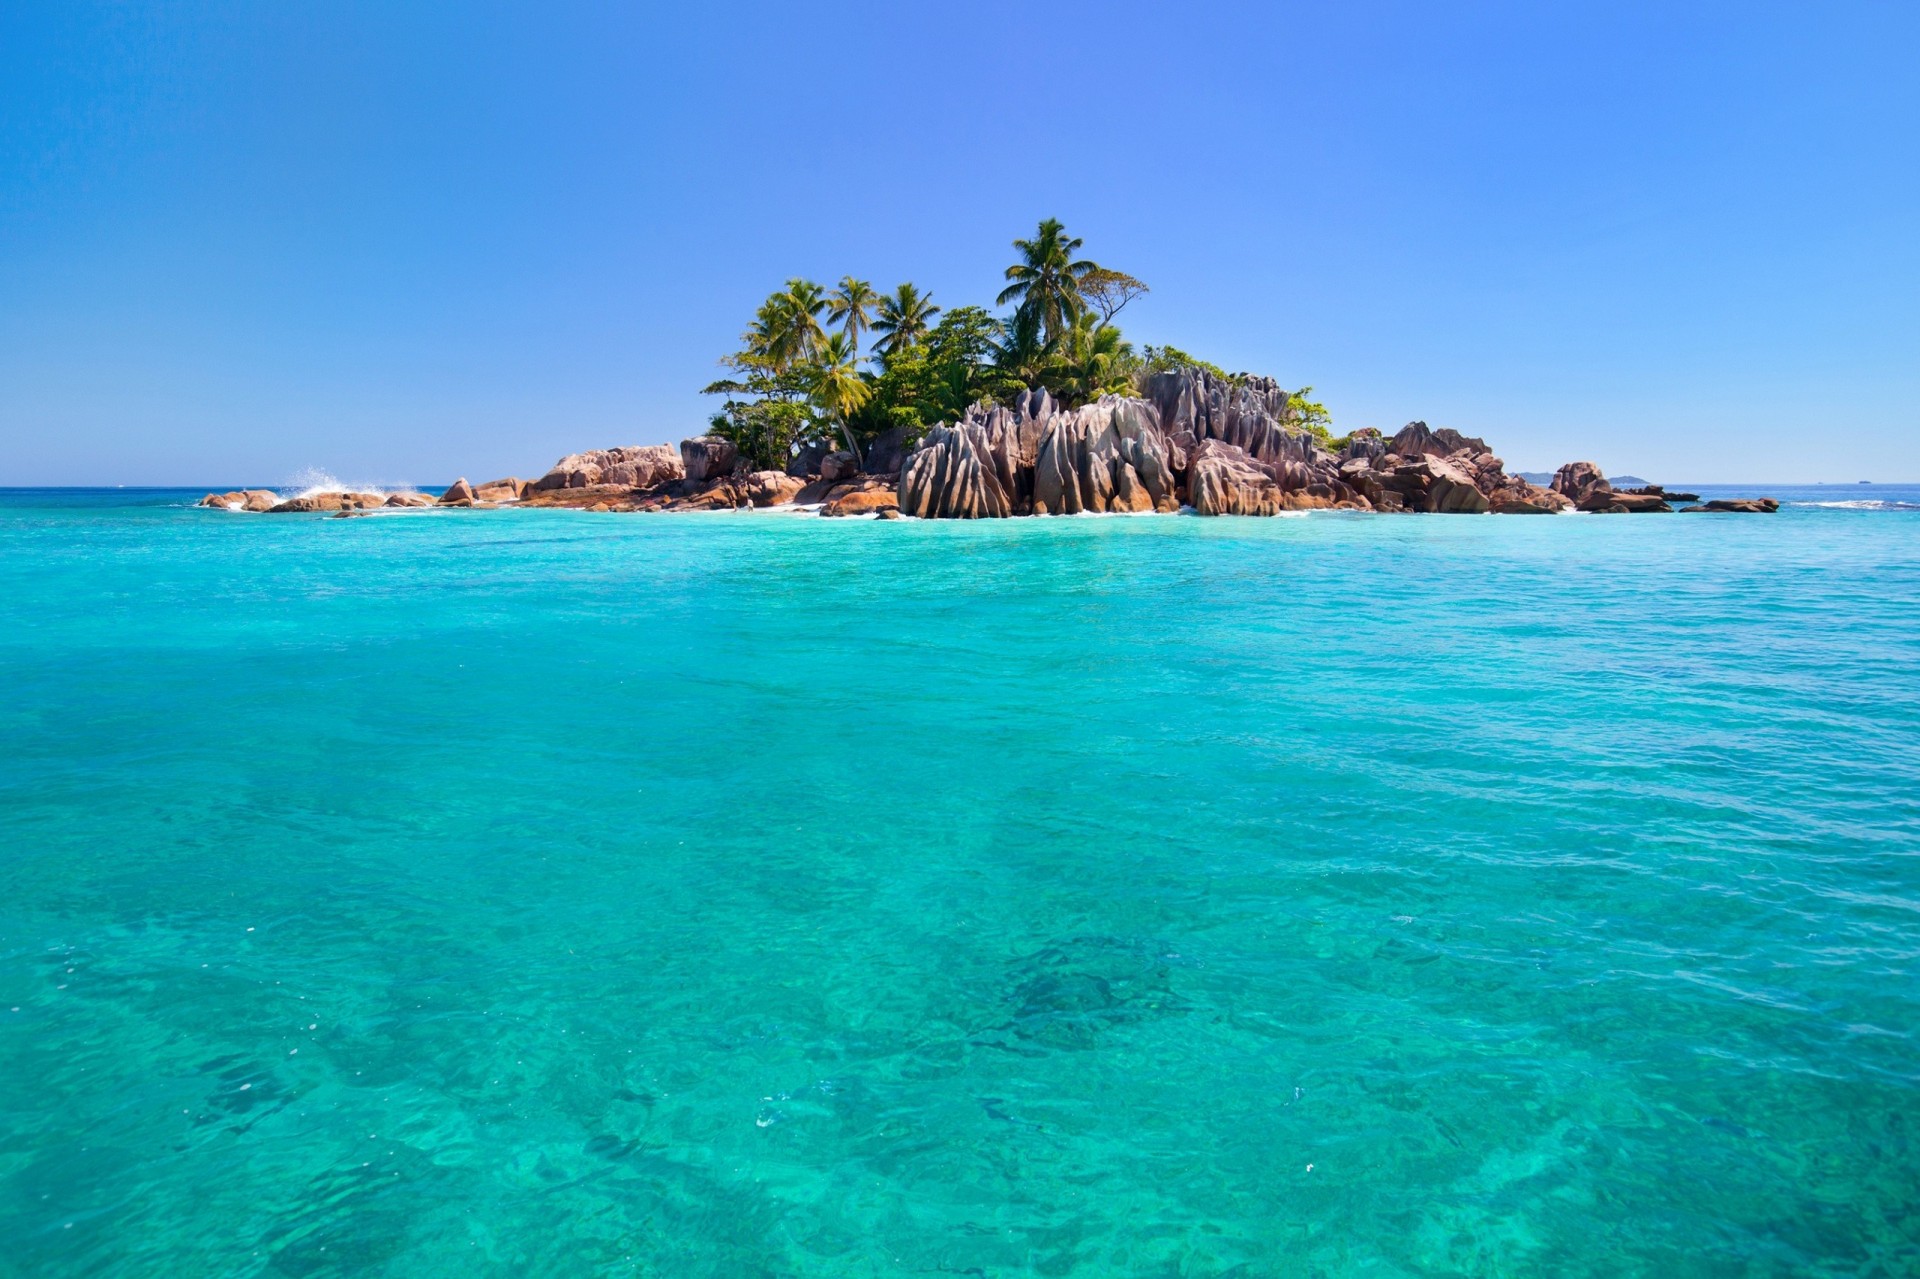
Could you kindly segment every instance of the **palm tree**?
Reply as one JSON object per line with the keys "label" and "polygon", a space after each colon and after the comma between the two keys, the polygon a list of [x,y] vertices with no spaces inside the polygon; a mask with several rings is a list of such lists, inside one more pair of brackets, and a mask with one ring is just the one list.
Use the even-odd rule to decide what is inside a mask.
{"label": "palm tree", "polygon": [[1071,406],[1087,403],[1109,391],[1126,389],[1129,379],[1128,366],[1132,363],[1133,349],[1131,344],[1123,340],[1117,327],[1100,321],[1090,313],[1085,313],[1071,325],[1060,345],[1061,374],[1063,401]]}
{"label": "palm tree", "polygon": [[1030,310],[1038,316],[1048,341],[1056,338],[1087,306],[1080,292],[1080,281],[1099,268],[1092,260],[1073,260],[1083,240],[1066,236],[1061,221],[1051,218],[1040,222],[1035,239],[1012,242],[1022,260],[1006,268],[1005,277],[1010,283],[995,299],[999,306],[1017,300],[1020,310]]}
{"label": "palm tree", "polygon": [[883,361],[898,351],[912,347],[929,331],[931,318],[940,313],[941,307],[932,305],[930,294],[922,295],[914,284],[901,283],[892,294],[884,296],[879,302],[877,317],[871,327],[874,333],[882,335],[873,350]]}
{"label": "palm tree", "polygon": [[843,330],[857,354],[861,332],[870,328],[868,314],[879,300],[870,283],[846,275],[829,299],[829,323],[843,324]]}
{"label": "palm tree", "polygon": [[1054,362],[1057,342],[1043,335],[1038,310],[1023,307],[1001,322],[1001,335],[994,345],[993,355],[996,367],[1026,383],[1030,387],[1038,387]]}
{"label": "palm tree", "polygon": [[789,279],[784,289],[772,295],[762,304],[744,338],[748,351],[776,371],[784,371],[793,365],[814,358],[826,336],[818,317],[828,304],[820,285],[800,278]]}
{"label": "palm tree", "polygon": [[814,400],[836,423],[848,448],[858,457],[860,452],[851,432],[849,420],[872,396],[872,388],[857,370],[858,357],[853,344],[844,333],[834,333],[828,337],[818,353],[814,387]]}

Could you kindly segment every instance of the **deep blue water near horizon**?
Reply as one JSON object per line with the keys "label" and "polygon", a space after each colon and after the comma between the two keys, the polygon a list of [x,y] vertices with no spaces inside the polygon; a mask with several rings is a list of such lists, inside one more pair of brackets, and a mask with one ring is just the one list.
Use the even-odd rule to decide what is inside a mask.
{"label": "deep blue water near horizon", "polygon": [[446,511],[348,520],[195,511],[190,492],[0,491],[0,1275],[1907,1275],[1920,1273],[1920,487],[1785,489],[1779,516],[1136,518],[943,523]]}

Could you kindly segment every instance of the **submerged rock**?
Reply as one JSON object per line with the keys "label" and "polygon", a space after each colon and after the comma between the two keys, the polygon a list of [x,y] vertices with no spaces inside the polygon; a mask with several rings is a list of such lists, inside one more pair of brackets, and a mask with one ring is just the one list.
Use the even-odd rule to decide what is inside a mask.
{"label": "submerged rock", "polygon": [[1776,513],[1781,505],[1776,499],[1761,497],[1760,498],[1718,499],[1708,501],[1700,505],[1684,508],[1683,512],[1718,513]]}

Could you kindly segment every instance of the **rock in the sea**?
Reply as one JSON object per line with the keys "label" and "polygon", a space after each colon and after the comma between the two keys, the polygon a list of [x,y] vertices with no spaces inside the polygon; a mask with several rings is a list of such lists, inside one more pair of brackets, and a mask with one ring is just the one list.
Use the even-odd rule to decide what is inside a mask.
{"label": "rock in the sea", "polygon": [[386,500],[384,494],[364,492],[323,492],[300,496],[280,502],[268,509],[273,513],[300,513],[366,509],[382,506]]}
{"label": "rock in the sea", "polygon": [[1036,449],[1032,487],[1032,509],[1035,514],[1172,511],[1178,508],[1175,451],[1152,406],[1141,400],[1108,395],[1077,410],[1052,414],[1042,429]]}
{"label": "rock in the sea", "polygon": [[426,494],[412,491],[403,491],[389,494],[383,504],[388,507],[404,508],[429,507],[436,504],[436,499]]}
{"label": "rock in the sea", "polygon": [[1012,514],[1011,499],[996,474],[990,440],[983,424],[970,420],[951,426],[937,426],[930,431],[902,469],[896,490],[896,506],[906,514],[919,518],[1002,518]]}
{"label": "rock in the sea", "polygon": [[1777,499],[1763,497],[1759,498],[1725,499],[1710,500],[1700,505],[1683,508],[1683,512],[1720,513],[1776,513],[1780,505]]}
{"label": "rock in the sea", "polygon": [[1285,509],[1284,494],[1269,469],[1256,462],[1242,447],[1213,439],[1199,441],[1194,449],[1188,469],[1188,500],[1193,510],[1200,515],[1272,516]]}
{"label": "rock in the sea", "polygon": [[564,457],[545,475],[528,487],[532,491],[596,487],[606,485],[633,488],[648,487],[682,478],[684,473],[680,453],[666,444],[593,450]]}
{"label": "rock in the sea", "polygon": [[1574,503],[1564,495],[1515,476],[1511,476],[1489,495],[1490,510],[1495,514],[1561,514],[1572,510]]}
{"label": "rock in the sea", "polygon": [[280,495],[270,490],[241,490],[219,494],[209,493],[197,504],[203,507],[255,513],[269,511],[283,500]]}
{"label": "rock in the sea", "polygon": [[1580,511],[1599,513],[1655,513],[1670,512],[1674,510],[1661,496],[1597,488],[1589,491],[1576,505]]}
{"label": "rock in the sea", "polygon": [[1551,490],[1562,494],[1578,505],[1596,491],[1610,492],[1612,487],[1596,463],[1582,461],[1565,464],[1556,472],[1550,486]]}
{"label": "rock in the sea", "polygon": [[439,499],[440,504],[451,505],[462,501],[469,502],[477,500],[475,492],[466,479],[463,477],[458,479],[443,492]]}

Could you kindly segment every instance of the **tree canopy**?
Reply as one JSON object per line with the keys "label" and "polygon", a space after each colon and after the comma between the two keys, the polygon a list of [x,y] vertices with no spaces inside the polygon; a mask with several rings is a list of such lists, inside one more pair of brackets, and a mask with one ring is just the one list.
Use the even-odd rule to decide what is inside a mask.
{"label": "tree canopy", "polygon": [[[1018,259],[1008,267],[995,305],[1012,308],[1001,316],[974,304],[943,308],[910,280],[881,295],[867,281],[846,274],[831,291],[808,279],[793,277],[760,304],[736,351],[720,361],[732,374],[709,385],[705,392],[726,397],[711,430],[733,440],[753,466],[782,468],[799,445],[815,443],[861,451],[883,432],[898,428],[911,439],[937,423],[954,421],[981,401],[1005,402],[1028,388],[1042,388],[1068,408],[1109,394],[1137,392],[1150,374],[1195,365],[1231,382],[1224,370],[1170,345],[1133,347],[1115,321],[1125,306],[1150,292],[1143,280],[1080,256],[1084,244],[1055,219],[1042,220],[1032,237],[1013,241]],[[1331,443],[1331,417],[1306,386],[1288,400],[1288,423]],[[860,340],[869,333],[876,339],[863,357]]]}

